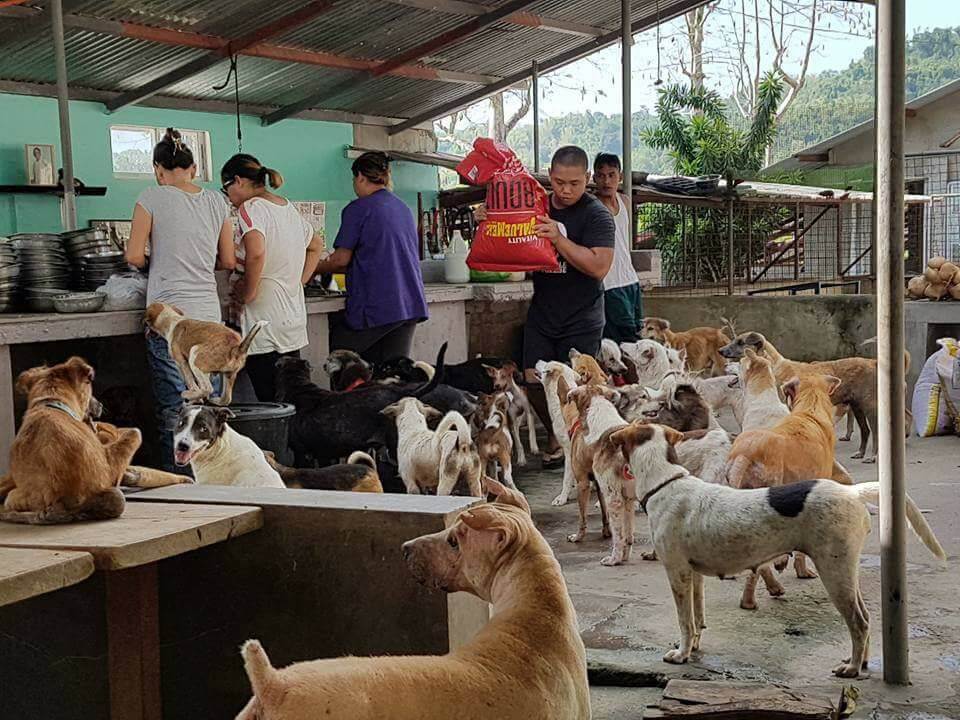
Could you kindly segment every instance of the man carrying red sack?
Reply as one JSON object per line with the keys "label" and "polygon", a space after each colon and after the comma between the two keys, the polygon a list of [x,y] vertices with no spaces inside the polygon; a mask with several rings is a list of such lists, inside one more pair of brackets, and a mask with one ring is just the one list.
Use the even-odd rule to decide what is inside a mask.
{"label": "man carrying red sack", "polygon": [[[550,168],[551,191],[548,216],[540,216],[535,227],[537,235],[553,243],[560,259],[559,272],[533,272],[534,293],[525,325],[523,355],[524,378],[529,399],[548,434],[548,443],[543,456],[543,468],[560,467],[563,462],[563,453],[553,434],[544,391],[536,376],[535,367],[539,360],[568,362],[571,348],[595,356],[598,352],[605,322],[603,280],[613,263],[616,231],[613,217],[600,201],[585,191],[590,178],[588,157],[583,149],[575,146],[563,146],[554,153]],[[483,219],[484,213],[479,211],[478,218]]]}
{"label": "man carrying red sack", "polygon": [[559,466],[563,460],[562,450],[550,431],[551,425],[545,396],[534,369],[539,360],[568,362],[570,349],[597,356],[605,322],[603,281],[613,262],[616,230],[613,218],[601,202],[585,191],[590,178],[588,157],[583,149],[575,146],[563,146],[554,153],[550,168],[551,187],[549,217],[540,217],[536,229],[538,236],[551,240],[561,259],[561,271],[553,273],[539,272],[533,274],[534,295],[528,312],[524,336],[523,364],[528,393],[535,410],[549,433],[548,444],[543,456],[544,467]]}

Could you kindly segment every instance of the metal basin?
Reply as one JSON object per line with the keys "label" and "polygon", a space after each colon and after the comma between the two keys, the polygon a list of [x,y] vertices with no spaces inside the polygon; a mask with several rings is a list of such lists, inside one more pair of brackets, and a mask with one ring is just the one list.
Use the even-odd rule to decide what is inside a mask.
{"label": "metal basin", "polygon": [[106,300],[106,294],[95,292],[77,292],[57,296],[53,298],[52,302],[56,312],[65,313],[90,313],[100,311]]}

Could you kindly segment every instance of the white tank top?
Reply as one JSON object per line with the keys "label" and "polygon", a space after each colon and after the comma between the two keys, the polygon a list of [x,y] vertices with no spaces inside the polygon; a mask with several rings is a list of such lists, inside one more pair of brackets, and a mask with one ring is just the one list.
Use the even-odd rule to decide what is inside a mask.
{"label": "white tank top", "polygon": [[637,273],[632,264],[631,252],[629,213],[622,196],[617,192],[619,211],[614,216],[616,235],[613,264],[604,279],[604,289],[609,290],[635,284],[639,281]]}

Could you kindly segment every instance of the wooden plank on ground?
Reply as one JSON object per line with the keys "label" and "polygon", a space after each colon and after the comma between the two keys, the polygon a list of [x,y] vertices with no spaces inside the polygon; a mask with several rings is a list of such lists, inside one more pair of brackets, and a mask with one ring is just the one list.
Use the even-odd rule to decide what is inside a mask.
{"label": "wooden plank on ground", "polygon": [[681,718],[694,718],[714,720],[801,720],[830,720],[833,716],[833,707],[829,701],[770,684],[736,683],[682,680],[670,680],[664,691],[663,699],[654,712],[648,712],[644,717]]}
{"label": "wooden plank on ground", "polygon": [[159,503],[128,503],[122,517],[112,520],[48,526],[35,526],[0,523],[0,547],[36,548],[50,550],[76,550],[89,552],[94,558],[97,570],[116,570],[135,567],[167,558],[227,540],[232,537],[248,533],[263,527],[261,508],[232,505],[200,505]]}
{"label": "wooden plank on ground", "polygon": [[81,582],[94,572],[94,559],[89,553],[73,551],[57,551],[22,548],[0,548],[0,606],[6,605],[67,587]]}

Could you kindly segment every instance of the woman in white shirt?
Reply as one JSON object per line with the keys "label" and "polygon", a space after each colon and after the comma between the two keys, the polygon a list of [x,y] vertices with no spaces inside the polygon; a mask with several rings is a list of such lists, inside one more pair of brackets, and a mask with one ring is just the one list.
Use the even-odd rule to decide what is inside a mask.
{"label": "woman in white shirt", "polygon": [[[150,245],[147,303],[159,302],[175,305],[189,318],[214,322],[222,321],[214,271],[216,266],[231,270],[234,265],[233,229],[228,206],[216,192],[204,189],[194,182],[197,170],[192,152],[175,129],[168,128],[164,137],[154,148],[153,163],[157,186],[147,188],[139,195],[134,210],[130,237],[126,250],[126,261],[139,268],[147,267],[146,247]],[[160,434],[161,467],[169,471],[177,471],[174,464],[172,431],[183,400],[180,394],[187,389],[177,367],[170,355],[166,339],[148,330],[146,340]]]}
{"label": "woman in white shirt", "polygon": [[311,278],[323,251],[322,238],[302,217],[292,203],[267,188],[278,189],[284,182],[279,171],[265,167],[252,155],[236,154],[221,169],[222,191],[238,210],[240,235],[244,253],[244,275],[234,284],[233,299],[244,307],[240,316],[241,332],[244,336],[256,322],[264,320],[268,323],[254,338],[246,364],[246,369],[259,401],[266,402],[275,400],[275,368],[277,360],[284,356],[299,356],[299,351],[308,344],[306,311],[303,286]]}

